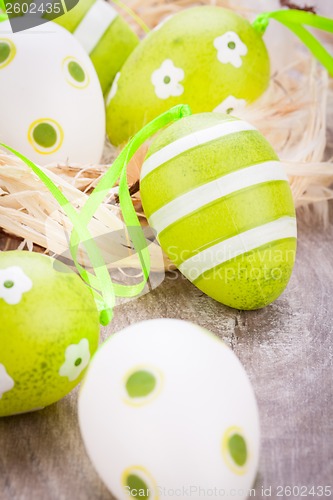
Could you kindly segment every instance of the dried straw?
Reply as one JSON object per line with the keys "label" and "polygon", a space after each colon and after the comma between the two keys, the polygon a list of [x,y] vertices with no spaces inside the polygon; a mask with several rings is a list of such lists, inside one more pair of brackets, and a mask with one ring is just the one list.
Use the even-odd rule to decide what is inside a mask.
{"label": "dried straw", "polygon": [[[51,253],[68,258],[68,240],[72,227],[70,222],[59,206],[57,202],[32,171],[21,161],[0,151],[0,219],[3,230],[10,234],[18,236],[25,242],[19,247],[32,249],[35,244]],[[89,227],[91,234],[96,240],[110,269],[127,268],[140,268],[139,260],[129,240],[126,228],[122,221],[119,207],[112,203],[105,202],[97,211]],[[48,175],[60,188],[72,205],[79,210],[85,203],[89,195],[81,189],[89,188],[99,175],[105,171],[105,167],[89,168],[60,166],[53,168],[46,168]],[[152,240],[149,246],[151,259],[152,270],[157,271],[165,267],[169,267],[169,263],[163,258],[160,247]],[[80,262],[86,266],[89,262],[83,248],[80,253]],[[111,191],[108,201],[112,201],[113,195]],[[64,170],[66,175],[61,175]],[[77,183],[81,188],[76,187]]]}
{"label": "dried straw", "polygon": [[[275,27],[274,38],[267,40],[275,68],[269,89],[260,100],[236,114],[257,126],[271,143],[280,156],[289,178],[296,206],[306,212],[312,213],[317,221],[328,223],[328,200],[333,199],[333,191],[330,187],[333,181],[333,163],[327,155],[333,153],[333,144],[327,144],[327,130],[333,127],[333,86],[325,70],[318,65],[295,37],[289,37],[283,52],[283,41],[287,33],[280,31],[278,60],[274,58],[274,46],[279,28]],[[6,233],[20,237],[31,247],[35,244],[54,254],[61,254],[67,251],[70,224],[53,198],[29,169],[14,157],[0,151],[0,226]],[[111,268],[139,267],[138,260],[125,234],[115,190],[113,190],[94,218],[90,228],[94,236],[103,235],[98,241]],[[117,153],[108,143],[105,149],[104,164],[99,166],[75,165],[54,165],[47,167],[48,173],[63,190],[67,197],[78,207],[82,206],[92,189]],[[249,18],[253,18],[256,9],[248,9],[253,3],[240,0],[203,1],[194,2],[187,0],[128,0],[127,4],[152,28],[165,17],[189,6],[207,4],[216,4],[236,9]],[[129,185],[136,184],[145,152],[144,147],[132,161],[128,169]],[[157,271],[170,265],[166,258],[162,258],[158,245],[153,242],[150,246],[153,270]],[[140,202],[140,196],[137,192],[132,198],[144,226],[145,221]],[[117,232],[116,241],[109,241],[110,232]]]}

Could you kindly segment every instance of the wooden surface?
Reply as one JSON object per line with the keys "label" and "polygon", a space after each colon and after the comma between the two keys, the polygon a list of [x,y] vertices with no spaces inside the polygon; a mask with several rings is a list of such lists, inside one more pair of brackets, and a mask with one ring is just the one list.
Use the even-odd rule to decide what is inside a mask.
{"label": "wooden surface", "polygon": [[[325,486],[333,484],[333,303],[333,215],[329,229],[325,232],[319,227],[299,223],[299,247],[296,267],[288,289],[277,302],[263,310],[255,312],[240,312],[226,308],[203,295],[180,275],[176,281],[167,276],[162,285],[149,294],[117,308],[114,322],[103,334],[103,338],[131,323],[150,318],[171,317],[194,321],[212,331],[230,345],[243,363],[252,381],[258,400],[261,419],[262,445],[260,468],[256,483],[257,498],[265,498],[261,493],[262,486],[275,488],[279,486]],[[76,391],[60,402],[38,413],[0,419],[0,500],[106,500],[112,498],[95,473],[85,453],[80,436],[76,414]],[[271,498],[279,498],[273,492]]]}

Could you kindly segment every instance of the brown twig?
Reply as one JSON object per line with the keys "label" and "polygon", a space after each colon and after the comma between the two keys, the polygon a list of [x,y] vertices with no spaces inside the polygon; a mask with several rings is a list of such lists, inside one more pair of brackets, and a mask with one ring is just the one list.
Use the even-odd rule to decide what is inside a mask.
{"label": "brown twig", "polygon": [[[130,195],[133,196],[138,192],[139,192],[140,188],[140,182],[138,179],[135,183],[130,186],[129,191]],[[118,204],[119,202],[119,195],[116,195],[115,198],[116,203]]]}
{"label": "brown twig", "polygon": [[281,6],[286,7],[287,7],[290,9],[301,10],[314,13],[315,15],[316,13],[316,8],[313,6],[309,6],[305,5],[302,7],[294,3],[289,0],[280,0],[280,2]]}

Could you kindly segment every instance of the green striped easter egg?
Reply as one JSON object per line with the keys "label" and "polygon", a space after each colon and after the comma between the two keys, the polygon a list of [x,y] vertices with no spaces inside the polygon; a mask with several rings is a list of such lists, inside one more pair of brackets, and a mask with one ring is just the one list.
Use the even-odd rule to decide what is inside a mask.
{"label": "green striped easter egg", "polygon": [[272,302],[282,293],[289,281],[295,260],[297,231],[294,205],[288,180],[276,154],[266,139],[250,124],[227,115],[216,113],[205,113],[187,117],[166,128],[152,144],[143,165],[141,175],[141,195],[144,209],[150,224],[156,231],[162,248],[183,274],[197,287],[211,297],[228,306],[245,310],[262,308]]}
{"label": "green striped easter egg", "polygon": [[72,33],[80,42],[90,56],[97,72],[104,93],[108,91],[117,74],[130,54],[139,43],[138,37],[134,33],[129,26],[111,5],[103,0],[80,0],[76,6],[64,15],[54,21],[59,24]]}

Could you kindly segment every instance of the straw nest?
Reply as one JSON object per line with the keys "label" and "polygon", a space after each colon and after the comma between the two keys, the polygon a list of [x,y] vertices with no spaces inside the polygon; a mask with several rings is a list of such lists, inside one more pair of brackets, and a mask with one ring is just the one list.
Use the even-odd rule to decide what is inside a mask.
{"label": "straw nest", "polygon": [[[309,53],[294,36],[282,31],[282,27],[274,26],[268,30],[267,44],[270,50],[273,67],[270,87],[263,97],[253,105],[247,107],[238,115],[256,125],[271,143],[279,155],[289,177],[292,191],[297,208],[324,224],[328,223],[328,202],[333,196],[333,191],[330,187],[333,181],[333,163],[329,152],[333,153],[333,144],[327,144],[327,129],[333,126],[333,85],[325,70],[315,62]],[[25,164],[5,152],[0,150],[0,226],[6,235],[19,237],[20,248],[27,246],[30,250],[36,245],[52,254],[64,254],[68,249],[68,236],[71,226],[52,196]],[[91,234],[99,237],[99,243],[111,268],[139,268],[139,262],[126,234],[117,200],[117,187],[101,207],[90,225]],[[50,176],[61,188],[71,202],[78,208],[84,204],[92,189],[117,153],[107,142],[102,166],[80,165],[51,165],[46,168]],[[256,9],[249,9],[252,0],[208,1],[192,2],[188,0],[133,0],[125,2],[152,28],[165,17],[187,7],[200,4],[216,4],[235,9],[251,19],[262,6],[261,0],[254,2]],[[145,151],[143,147],[128,166],[128,181],[133,193],[132,199],[143,224],[146,225],[140,202],[140,195],[136,188]],[[171,266],[167,259],[163,257],[157,243],[151,239],[150,251],[153,271],[160,271]],[[118,236],[109,239],[112,233]]]}

